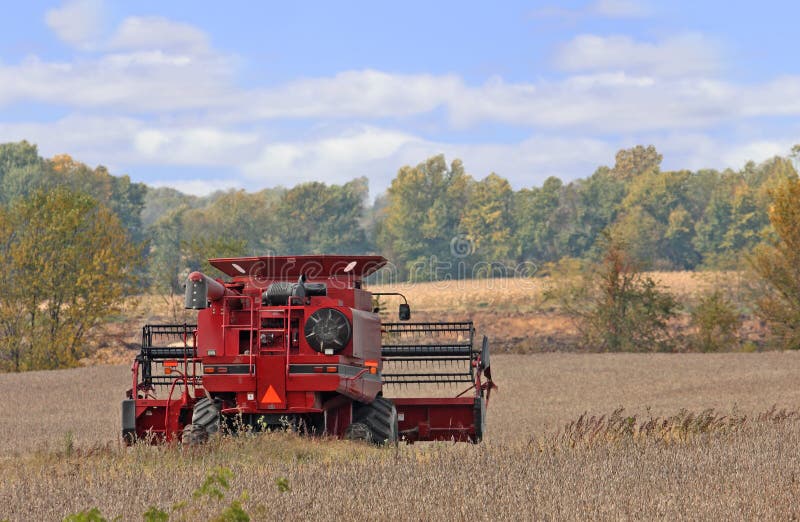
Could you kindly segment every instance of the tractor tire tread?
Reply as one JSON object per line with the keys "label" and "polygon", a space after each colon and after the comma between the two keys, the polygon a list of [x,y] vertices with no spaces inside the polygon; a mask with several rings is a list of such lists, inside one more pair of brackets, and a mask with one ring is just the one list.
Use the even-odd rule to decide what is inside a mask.
{"label": "tractor tire tread", "polygon": [[208,440],[208,432],[201,426],[191,423],[186,425],[181,435],[181,441],[183,445],[196,445],[204,443]]}
{"label": "tractor tire tread", "polygon": [[396,443],[398,440],[398,425],[396,408],[392,402],[380,396],[374,399],[371,403],[363,405],[355,412],[353,424],[359,424],[367,427],[371,435],[372,443],[380,445],[386,443]]}

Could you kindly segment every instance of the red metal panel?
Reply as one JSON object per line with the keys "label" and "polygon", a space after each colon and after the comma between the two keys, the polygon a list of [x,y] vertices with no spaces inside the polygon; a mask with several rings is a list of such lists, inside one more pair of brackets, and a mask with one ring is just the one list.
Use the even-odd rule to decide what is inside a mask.
{"label": "red metal panel", "polygon": [[260,408],[267,409],[282,409],[287,408],[286,381],[286,357],[282,355],[271,355],[256,357],[256,369],[257,381],[256,398]]}
{"label": "red metal panel", "polygon": [[197,339],[198,357],[206,357],[208,350],[215,350],[217,355],[223,355],[224,344],[223,339],[222,318],[221,307],[217,302],[210,307],[199,311],[197,318]]}
{"label": "red metal panel", "polygon": [[256,381],[255,376],[249,375],[217,375],[205,374],[203,377],[203,385],[206,390],[210,392],[254,392],[256,389]]}
{"label": "red metal panel", "polygon": [[136,401],[136,435],[138,439],[157,441],[170,441],[180,434],[184,426],[178,422],[183,404],[183,399],[165,400],[141,399]]}
{"label": "red metal panel", "polygon": [[481,420],[475,418],[475,397],[462,397],[460,398],[402,398],[392,399],[398,411],[400,432],[409,442],[418,441],[448,440],[467,441],[476,441],[479,437],[477,424]]}
{"label": "red metal panel", "polygon": [[346,429],[352,421],[352,403],[336,399],[334,405],[328,405],[325,413],[326,427],[326,434],[338,437],[343,437]]}

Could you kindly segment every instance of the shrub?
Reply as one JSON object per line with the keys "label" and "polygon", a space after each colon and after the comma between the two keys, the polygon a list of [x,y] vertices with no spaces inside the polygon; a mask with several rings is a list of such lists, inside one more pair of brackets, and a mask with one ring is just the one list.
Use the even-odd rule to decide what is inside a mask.
{"label": "shrub", "polygon": [[694,330],[691,343],[695,349],[705,352],[721,351],[738,345],[738,333],[742,322],[736,306],[728,300],[720,290],[714,290],[703,296],[691,312],[691,324]]}
{"label": "shrub", "polygon": [[564,312],[573,317],[586,342],[605,351],[668,351],[673,347],[667,326],[669,321],[676,313],[679,305],[672,295],[660,289],[656,281],[642,273],[637,263],[628,253],[624,244],[606,236],[602,261],[592,266],[578,277],[555,278],[556,283],[545,292],[545,300],[555,300]]}

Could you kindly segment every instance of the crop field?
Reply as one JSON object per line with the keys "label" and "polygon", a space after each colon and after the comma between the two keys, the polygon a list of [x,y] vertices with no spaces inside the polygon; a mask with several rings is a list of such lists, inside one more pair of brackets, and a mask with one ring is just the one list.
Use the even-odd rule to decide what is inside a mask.
{"label": "crop field", "polygon": [[[61,520],[65,515],[95,508],[108,519],[138,520],[153,507],[177,520],[203,520],[226,514],[231,519],[239,507],[258,520],[317,519],[424,520],[507,519],[794,519],[800,514],[796,500],[800,489],[800,420],[797,413],[800,397],[800,353],[772,352],[712,354],[592,354],[554,353],[495,356],[492,367],[499,389],[491,397],[486,441],[478,445],[435,443],[376,448],[350,442],[300,438],[284,433],[216,439],[202,448],[119,446],[119,402],[130,383],[128,366],[97,366],[71,370],[0,375],[0,520]],[[410,386],[395,394],[429,393]],[[441,395],[454,390],[432,390]]]}

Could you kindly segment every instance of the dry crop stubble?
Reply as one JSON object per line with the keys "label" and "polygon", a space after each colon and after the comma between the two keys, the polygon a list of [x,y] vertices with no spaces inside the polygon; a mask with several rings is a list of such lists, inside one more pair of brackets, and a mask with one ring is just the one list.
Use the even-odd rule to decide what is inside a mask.
{"label": "dry crop stubble", "polygon": [[[492,395],[488,417],[489,439],[500,442],[520,440],[527,434],[557,429],[584,413],[604,414],[623,406],[628,414],[644,415],[649,407],[653,415],[672,415],[683,409],[699,412],[710,407],[727,414],[735,408],[742,414],[760,413],[775,405],[781,408],[796,409],[800,406],[800,352],[766,352],[760,353],[687,354],[596,354],[554,353],[527,355],[497,355],[492,358],[493,375],[499,387]],[[0,393],[5,405],[0,411],[0,455],[10,455],[38,449],[61,448],[69,431],[76,447],[84,447],[116,441],[119,432],[120,402],[130,385],[130,366],[96,366],[69,370],[0,375]],[[453,387],[428,387],[387,387],[386,396],[450,396],[461,390]]]}
{"label": "dry crop stubble", "polygon": [[[795,449],[800,441],[796,422],[752,426],[737,431],[701,434],[680,443],[667,444],[658,439],[602,441],[568,450],[521,443],[487,443],[476,446],[439,444],[380,449],[339,441],[301,440],[291,435],[277,434],[212,443],[209,447],[190,451],[173,448],[144,448],[59,458],[25,457],[12,466],[3,463],[4,484],[0,489],[0,516],[16,520],[58,520],[66,514],[95,507],[107,516],[121,516],[123,520],[138,520],[149,505],[168,510],[178,502],[189,499],[190,506],[178,509],[177,519],[209,519],[226,502],[248,491],[243,507],[257,519],[278,520],[302,518],[387,520],[548,519],[790,519],[797,516],[798,472],[800,461]],[[230,468],[233,475],[229,496],[222,502],[192,501],[192,494],[210,471],[219,466]]]}
{"label": "dry crop stubble", "polygon": [[[0,376],[0,392],[5,404],[0,413],[0,520],[58,520],[66,514],[97,507],[105,516],[137,521],[151,504],[166,510],[187,499],[191,504],[174,515],[178,519],[207,519],[220,510],[220,503],[192,501],[192,495],[208,473],[220,465],[234,472],[226,503],[246,490],[250,496],[242,505],[257,519],[317,518],[412,519],[649,519],[653,518],[730,519],[785,519],[798,516],[795,500],[800,488],[800,425],[794,417],[757,422],[751,417],[772,407],[798,409],[800,354],[775,352],[754,354],[582,354],[499,355],[493,359],[493,372],[499,385],[489,409],[489,438],[482,445],[424,444],[377,449],[341,441],[303,440],[282,433],[212,442],[208,447],[189,450],[171,447],[125,449],[115,443],[119,427],[119,402],[130,382],[127,365]],[[624,406],[623,417],[636,415],[639,425],[653,416],[671,416],[685,408],[696,413],[711,407],[728,416],[736,405],[738,417],[751,416],[733,429],[724,424],[686,437],[627,436],[587,418],[580,428],[564,426],[584,414],[602,415]],[[386,392],[411,396],[424,393],[414,387]],[[72,431],[75,449],[67,452],[66,433]],[[566,436],[584,441],[577,444],[563,444]],[[432,391],[438,395],[454,391],[450,388]],[[281,479],[288,489],[275,485]]]}

